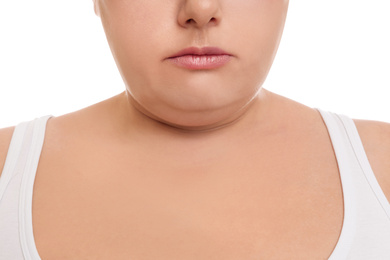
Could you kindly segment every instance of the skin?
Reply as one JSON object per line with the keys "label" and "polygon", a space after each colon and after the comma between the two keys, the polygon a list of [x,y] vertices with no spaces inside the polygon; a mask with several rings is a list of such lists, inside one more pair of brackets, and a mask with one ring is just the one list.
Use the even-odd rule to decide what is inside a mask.
{"label": "skin", "polygon": [[[252,0],[243,2],[235,1],[173,1],[165,2],[156,0],[154,1],[132,1],[99,1],[95,3],[97,13],[101,18],[111,49],[126,86],[128,99],[139,111],[155,120],[184,129],[211,129],[232,122],[241,116],[254,100],[264,81],[270,68],[280,41],[287,11],[288,1],[264,1]],[[177,67],[165,59],[189,46],[217,46],[232,54],[233,58],[227,66],[213,71],[191,71]]]}
{"label": "skin", "polygon": [[[50,119],[34,185],[33,210],[34,239],[41,259],[293,259],[326,259],[335,247],[342,227],[343,215],[342,193],[337,164],[327,131],[317,111],[261,88],[270,68],[280,41],[286,16],[288,0],[173,0],[169,1],[153,0],[95,0],[95,12],[101,19],[113,54],[126,86],[124,93],[79,111]],[[390,199],[390,125],[385,123],[355,120],[373,170],[386,195]],[[218,46],[233,54],[231,62],[218,69],[207,71],[191,71],[171,65],[165,58],[188,46]],[[3,167],[13,128],[0,129],[0,170]]]}

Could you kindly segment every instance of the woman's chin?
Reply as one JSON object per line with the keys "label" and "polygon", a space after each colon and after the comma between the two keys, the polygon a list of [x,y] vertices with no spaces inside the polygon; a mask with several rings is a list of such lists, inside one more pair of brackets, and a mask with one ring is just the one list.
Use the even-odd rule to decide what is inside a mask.
{"label": "woman's chin", "polygon": [[230,102],[207,102],[207,100],[203,100],[202,102],[191,102],[194,100],[187,100],[187,102],[175,102],[171,100],[168,102],[162,102],[159,100],[154,102],[138,101],[131,95],[127,95],[130,103],[140,114],[152,120],[167,126],[184,130],[192,130],[196,131],[201,130],[210,130],[223,127],[237,121],[245,112],[254,99],[254,97],[248,101],[247,99],[239,100],[234,100]]}
{"label": "woman's chin", "polygon": [[218,109],[206,109],[202,111],[197,110],[193,111],[188,110],[184,112],[175,112],[159,113],[154,113],[146,112],[145,115],[158,122],[177,129],[192,131],[205,131],[223,128],[237,121],[242,117],[246,110],[246,104],[241,104],[243,105],[233,107],[231,106],[225,107]]}

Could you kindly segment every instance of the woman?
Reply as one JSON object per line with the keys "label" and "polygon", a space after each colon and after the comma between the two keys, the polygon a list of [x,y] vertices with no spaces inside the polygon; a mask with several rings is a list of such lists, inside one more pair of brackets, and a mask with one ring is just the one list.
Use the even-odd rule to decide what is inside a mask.
{"label": "woman", "polygon": [[390,196],[390,126],[384,123],[352,120],[346,117],[315,110],[267,91],[261,87],[271,66],[282,34],[289,0],[260,1],[256,0],[201,0],[147,1],[95,0],[95,11],[101,18],[111,50],[126,86],[124,93],[92,106],[64,116],[40,119],[0,131],[0,167],[3,171],[0,180],[0,259],[362,259],[386,259],[390,257],[390,207],[387,200]]}

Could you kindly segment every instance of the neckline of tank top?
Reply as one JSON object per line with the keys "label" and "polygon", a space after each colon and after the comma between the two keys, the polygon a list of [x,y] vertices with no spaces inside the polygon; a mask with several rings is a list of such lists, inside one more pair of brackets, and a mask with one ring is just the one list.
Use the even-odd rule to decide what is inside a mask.
{"label": "neckline of tank top", "polygon": [[[347,253],[349,242],[352,239],[354,232],[353,232],[355,220],[353,218],[353,214],[345,214],[347,210],[348,212],[354,211],[352,202],[346,200],[345,196],[343,196],[343,208],[344,214],[342,222],[343,223],[341,228],[339,237],[335,246],[328,259],[329,260],[334,260],[343,259],[343,256]],[[29,252],[22,252],[26,256],[32,256],[27,260],[41,260],[35,241],[34,235],[33,233],[32,212],[26,209],[26,203],[25,206],[22,210],[25,216],[25,222],[23,226],[29,226],[29,228],[25,228],[24,232],[20,232],[26,237],[28,245],[25,249]],[[330,112],[326,112],[318,108],[314,108],[319,112],[323,119],[329,135],[331,135],[332,127],[330,122],[334,120],[330,114]],[[43,131],[42,135],[44,139],[47,121],[53,116],[48,114],[33,121],[41,125],[40,130]],[[347,174],[339,168],[339,175],[342,180],[342,186],[343,194],[346,193],[347,186],[345,178]],[[36,171],[32,173],[31,170],[28,174],[34,174],[32,180],[30,183],[31,188],[34,186]],[[343,164],[342,160],[336,154],[337,165]],[[32,193],[28,195],[24,198],[32,203]],[[336,152],[335,141],[331,139],[332,145],[335,152]],[[35,151],[40,155],[42,148],[38,151]],[[342,178],[344,175],[344,181]],[[29,218],[32,221],[28,221]]]}

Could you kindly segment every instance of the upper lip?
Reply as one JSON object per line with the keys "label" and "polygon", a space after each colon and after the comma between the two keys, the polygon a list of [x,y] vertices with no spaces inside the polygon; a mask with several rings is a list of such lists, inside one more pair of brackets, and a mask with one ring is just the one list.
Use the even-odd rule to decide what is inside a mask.
{"label": "upper lip", "polygon": [[171,56],[168,58],[173,58],[188,55],[200,55],[198,56],[205,55],[232,55],[217,47],[204,47],[200,48],[196,47],[188,47],[190,48],[186,48]]}

